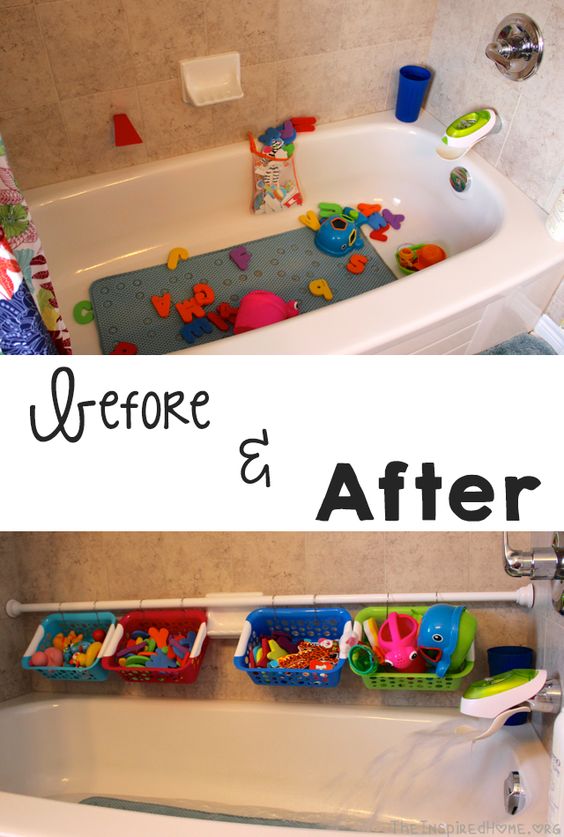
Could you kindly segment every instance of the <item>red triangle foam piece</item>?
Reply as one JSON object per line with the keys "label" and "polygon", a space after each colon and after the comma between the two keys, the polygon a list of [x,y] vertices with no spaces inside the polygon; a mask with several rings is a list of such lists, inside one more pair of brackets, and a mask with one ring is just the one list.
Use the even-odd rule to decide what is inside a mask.
{"label": "red triangle foam piece", "polygon": [[127,115],[122,113],[113,115],[115,145],[119,147],[124,146],[142,143],[143,141]]}

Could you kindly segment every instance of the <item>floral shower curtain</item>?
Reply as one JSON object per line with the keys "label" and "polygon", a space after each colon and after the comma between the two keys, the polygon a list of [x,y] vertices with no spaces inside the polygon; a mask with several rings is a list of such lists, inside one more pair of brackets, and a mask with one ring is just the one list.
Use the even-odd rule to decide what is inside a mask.
{"label": "floral shower curtain", "polygon": [[71,354],[70,336],[60,313],[42,245],[25,200],[17,185],[8,162],[4,145],[0,135],[0,351],[6,354]]}

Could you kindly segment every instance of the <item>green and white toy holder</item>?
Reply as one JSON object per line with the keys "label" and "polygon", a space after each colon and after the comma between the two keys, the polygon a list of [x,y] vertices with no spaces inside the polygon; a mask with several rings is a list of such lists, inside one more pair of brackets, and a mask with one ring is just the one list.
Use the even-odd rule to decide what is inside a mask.
{"label": "green and white toy holder", "polygon": [[560,711],[562,700],[561,688],[558,675],[549,679],[546,669],[514,669],[474,683],[465,691],[460,703],[460,711],[464,714],[478,718],[493,719],[493,722],[487,730],[474,740],[479,740],[489,737],[502,727],[507,719],[516,713],[536,711],[555,714]]}

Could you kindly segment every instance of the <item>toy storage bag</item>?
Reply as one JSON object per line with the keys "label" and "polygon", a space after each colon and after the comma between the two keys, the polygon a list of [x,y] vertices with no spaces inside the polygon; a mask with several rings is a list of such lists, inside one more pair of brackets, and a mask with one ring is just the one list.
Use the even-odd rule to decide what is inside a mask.
{"label": "toy storage bag", "polygon": [[[45,618],[38,627],[22,659],[22,667],[27,670],[38,672],[50,679],[84,681],[100,681],[108,679],[108,673],[102,666],[101,662],[105,649],[111,642],[115,628],[116,618],[111,612],[89,612],[65,613],[52,614]],[[106,631],[106,637],[95,661],[90,667],[60,666],[34,666],[30,665],[30,659],[35,652],[44,650],[52,645],[54,637],[60,633],[67,634],[72,630],[87,637],[96,628],[100,628]]]}
{"label": "toy storage bag", "polygon": [[266,668],[252,668],[250,660],[250,656],[262,636],[269,635],[275,630],[288,634],[295,641],[308,640],[315,641],[322,637],[339,641],[347,629],[352,627],[351,615],[342,608],[275,608],[259,608],[248,615],[235,653],[234,666],[247,674],[258,685],[313,687],[336,687],[339,683],[342,671],[346,663],[347,657],[341,655],[334,668],[328,671],[304,669]]}
{"label": "toy storage bag", "polygon": [[[116,627],[112,642],[106,648],[102,663],[105,670],[114,672],[128,682],[144,682],[174,684],[191,684],[197,679],[208,646],[207,629],[207,615],[204,610],[192,609],[156,609],[130,612],[121,619]],[[181,666],[172,668],[162,667],[125,667],[120,665],[116,654],[126,647],[132,633],[137,630],[147,631],[152,627],[158,629],[166,628],[170,633],[186,633],[193,631],[196,635],[192,648]]]}
{"label": "toy storage bag", "polygon": [[259,151],[254,137],[249,134],[250,147],[253,165],[253,197],[252,208],[255,213],[262,214],[277,212],[294,205],[301,205],[303,201],[295,167],[295,152],[289,157],[281,159]]}
{"label": "toy storage bag", "polygon": [[[440,677],[431,671],[417,674],[398,671],[379,670],[361,677],[365,687],[371,689],[400,690],[435,691],[454,691],[460,687],[462,679],[472,672],[474,665],[474,644],[472,644],[463,667],[457,672],[449,673],[444,677]],[[379,628],[386,619],[391,611],[402,614],[408,614],[420,622],[423,615],[428,609],[427,607],[392,607],[378,606],[376,607],[367,607],[357,614],[355,621],[355,626],[359,636],[362,631],[363,641],[368,642],[362,627],[362,623],[369,619],[374,618]]]}

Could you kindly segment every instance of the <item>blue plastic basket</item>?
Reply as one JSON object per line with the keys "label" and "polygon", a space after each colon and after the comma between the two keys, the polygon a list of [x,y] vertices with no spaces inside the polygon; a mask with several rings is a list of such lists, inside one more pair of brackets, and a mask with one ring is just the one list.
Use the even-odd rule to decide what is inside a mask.
{"label": "blue plastic basket", "polygon": [[278,668],[249,668],[249,658],[255,645],[259,644],[261,637],[270,635],[273,630],[280,630],[290,635],[295,640],[316,640],[322,637],[341,640],[347,622],[351,622],[351,615],[343,608],[260,608],[248,614],[234,659],[234,666],[244,672],[258,685],[312,687],[336,687],[339,683],[342,671],[346,663],[346,657],[339,660],[333,669],[329,671],[302,670]]}
{"label": "blue plastic basket", "polygon": [[[69,666],[30,666],[30,659],[33,653],[38,650],[44,650],[52,645],[54,637],[59,633],[67,634],[70,630],[87,635],[97,628],[101,628],[107,632],[110,627],[116,623],[116,617],[110,612],[93,612],[62,613],[51,614],[41,622],[37,632],[42,632],[39,641],[27,656],[22,657],[22,665],[24,669],[40,673],[49,679],[62,680],[89,681],[102,681],[108,678],[109,672],[103,669],[100,657],[88,668]],[[27,651],[29,652],[33,644],[33,640]]]}

